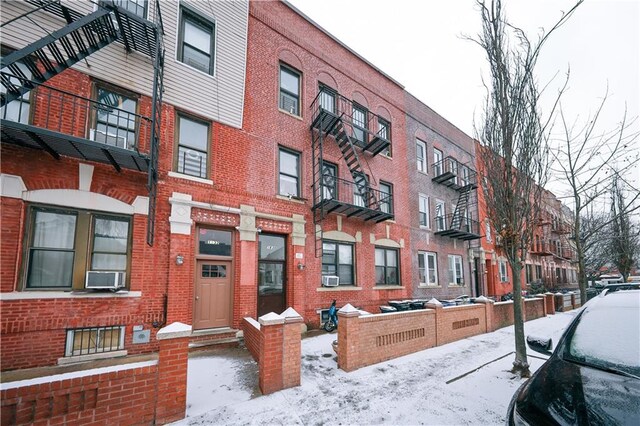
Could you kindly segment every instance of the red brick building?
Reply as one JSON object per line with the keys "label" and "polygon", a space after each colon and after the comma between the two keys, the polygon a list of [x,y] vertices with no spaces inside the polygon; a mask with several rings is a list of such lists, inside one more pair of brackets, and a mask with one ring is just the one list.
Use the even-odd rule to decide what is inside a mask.
{"label": "red brick building", "polygon": [[[44,7],[36,0],[3,5],[3,22],[28,12],[32,21],[17,20],[3,27],[3,71],[5,78],[2,117],[2,246],[1,251],[2,371],[157,351],[155,335],[160,326],[177,321],[192,325],[191,346],[234,340],[242,319],[292,307],[312,326],[320,325],[320,313],[334,299],[375,312],[390,300],[479,294],[468,244],[481,236],[473,201],[475,196],[474,147],[471,139],[409,94],[396,82],[285,2],[99,2],[78,2]],[[82,38],[89,47],[76,45],[74,56],[65,49],[65,41]],[[44,27],[56,40],[45,39]],[[420,193],[429,198],[421,205]]]}

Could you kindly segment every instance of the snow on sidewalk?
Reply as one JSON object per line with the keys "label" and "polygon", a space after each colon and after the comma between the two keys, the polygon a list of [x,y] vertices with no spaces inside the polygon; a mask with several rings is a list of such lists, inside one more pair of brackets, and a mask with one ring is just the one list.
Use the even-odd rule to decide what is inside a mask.
{"label": "snow on sidewalk", "polygon": [[[325,334],[302,340],[302,386],[262,396],[257,387],[257,366],[245,349],[231,349],[208,356],[193,357],[189,361],[187,402],[187,418],[175,424],[203,425],[218,424],[248,425],[279,424],[285,425],[356,424],[503,424],[509,400],[522,381],[509,372],[514,356],[513,327],[507,327],[492,333],[476,336],[388,361],[347,373],[337,368],[336,357],[330,343],[337,338],[336,334]],[[554,346],[576,311],[549,316],[525,323],[525,334],[553,337]],[[532,372],[541,366],[543,355],[529,352]]]}

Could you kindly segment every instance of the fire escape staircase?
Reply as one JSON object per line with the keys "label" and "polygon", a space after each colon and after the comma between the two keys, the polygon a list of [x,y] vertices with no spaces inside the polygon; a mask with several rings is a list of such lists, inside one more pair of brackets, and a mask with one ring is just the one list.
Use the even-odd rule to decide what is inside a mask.
{"label": "fire escape staircase", "polygon": [[[377,223],[394,218],[393,214],[382,210],[382,205],[387,203],[391,204],[390,196],[372,188],[371,179],[365,172],[358,148],[373,155],[382,151],[391,143],[378,135],[365,133],[365,139],[371,139],[364,143],[353,136],[355,132],[352,124],[345,112],[336,113],[323,108],[319,101],[320,93],[312,105],[314,116],[311,128],[312,138],[313,168],[313,212],[315,231],[315,253],[317,258],[322,254],[322,221],[330,214],[342,214],[347,217],[360,219]],[[348,181],[326,173],[324,169],[323,150],[325,139],[333,138],[341,152],[353,180]]]}
{"label": "fire escape staircase", "polygon": [[[149,209],[147,243],[153,245],[154,233],[158,153],[163,85],[163,67],[164,61],[163,28],[159,0],[155,1],[154,23],[120,7],[113,0],[97,0],[98,9],[86,15],[63,5],[60,1],[40,0],[24,0],[35,8],[26,13],[3,23],[3,27],[39,11],[44,11],[66,20],[65,26],[20,49],[3,57],[0,66],[0,106],[4,107],[35,89],[42,91],[42,97],[48,99],[45,124],[32,125],[16,122],[2,118],[2,142],[44,150],[57,159],[64,155],[86,160],[111,164],[119,173],[122,168],[148,172]],[[154,73],[152,108],[152,117],[135,116],[139,124],[143,119],[149,122],[149,154],[138,152],[137,146],[127,149],[88,139],[86,134],[76,135],[79,124],[71,124],[72,130],[63,130],[62,111],[72,110],[72,114],[93,111],[116,111],[113,101],[107,98],[94,100],[84,98],[44,84],[49,80],[113,42],[120,42],[128,52],[134,50],[153,59]],[[57,116],[60,121],[57,128],[50,123],[49,117]],[[57,104],[60,111],[56,113],[52,106]]]}

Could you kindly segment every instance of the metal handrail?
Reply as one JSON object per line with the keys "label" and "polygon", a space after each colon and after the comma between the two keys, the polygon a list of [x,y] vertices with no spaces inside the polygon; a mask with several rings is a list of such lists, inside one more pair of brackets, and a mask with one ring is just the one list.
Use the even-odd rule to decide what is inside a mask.
{"label": "metal handrail", "polygon": [[389,213],[392,213],[393,205],[393,195],[373,188],[365,181],[360,183],[336,177],[330,174],[321,174],[321,180],[318,185],[320,189],[319,194],[320,200],[335,200],[344,203],[367,208],[373,210],[382,210],[383,206],[389,205]]}
{"label": "metal handrail", "polygon": [[[98,111],[102,112],[101,122],[105,123],[107,131],[107,137],[115,135],[116,139],[120,134],[132,132],[136,135],[133,143],[127,140],[127,149],[141,153],[141,148],[138,141],[148,140],[151,130],[152,121],[149,117],[136,113],[130,112],[109,104],[84,97],[59,89],[49,86],[36,84],[37,88],[31,92],[30,103],[32,111],[30,125],[76,137],[91,139],[91,130],[97,131],[96,116]],[[115,133],[109,133],[109,129],[113,129]],[[148,152],[148,147],[144,147]]]}

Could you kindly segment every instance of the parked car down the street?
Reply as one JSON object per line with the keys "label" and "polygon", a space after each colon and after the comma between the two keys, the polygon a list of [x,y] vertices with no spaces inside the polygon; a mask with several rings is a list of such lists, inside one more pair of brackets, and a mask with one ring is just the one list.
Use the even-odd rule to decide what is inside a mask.
{"label": "parked car down the street", "polygon": [[555,350],[551,354],[551,339],[528,336],[527,343],[531,349],[550,356],[543,366],[513,395],[507,414],[507,425],[569,424],[637,425],[640,418],[640,284],[609,285],[599,296],[589,301],[566,329]]}

